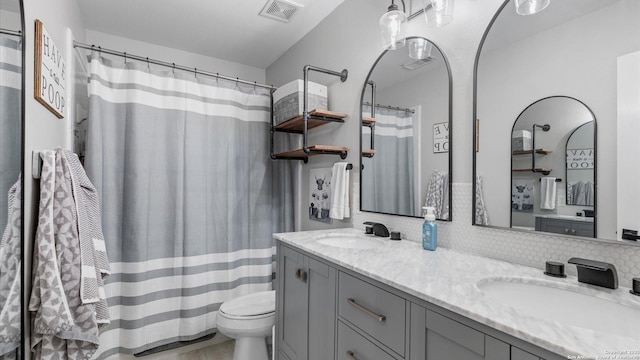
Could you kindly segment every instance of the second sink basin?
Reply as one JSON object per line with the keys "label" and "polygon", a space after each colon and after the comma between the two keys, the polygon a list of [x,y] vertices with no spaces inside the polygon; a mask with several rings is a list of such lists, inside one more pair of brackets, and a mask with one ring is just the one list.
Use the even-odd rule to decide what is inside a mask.
{"label": "second sink basin", "polygon": [[478,284],[478,288],[487,296],[498,302],[512,307],[524,314],[544,318],[595,331],[636,339],[640,338],[640,304],[635,304],[630,301],[628,306],[581,292],[582,288],[568,286],[567,284],[538,281],[525,281],[515,278],[501,279],[486,279]]}
{"label": "second sink basin", "polygon": [[384,245],[383,240],[378,239],[370,237],[359,236],[355,236],[352,234],[329,234],[318,239],[317,242],[324,245],[341,248],[356,249],[370,249],[380,247]]}

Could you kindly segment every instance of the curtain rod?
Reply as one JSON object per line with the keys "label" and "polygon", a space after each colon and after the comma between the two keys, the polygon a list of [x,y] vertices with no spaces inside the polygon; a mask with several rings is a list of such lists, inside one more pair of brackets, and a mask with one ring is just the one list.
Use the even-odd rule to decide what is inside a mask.
{"label": "curtain rod", "polygon": [[[386,109],[403,111],[411,113],[415,113],[415,110],[411,109],[398,107],[394,107],[389,105],[384,105],[376,104],[375,107],[378,108],[382,108]],[[367,102],[365,102],[364,105],[371,106],[371,103]]]}
{"label": "curtain rod", "polygon": [[0,34],[4,34],[7,35],[20,37],[22,36],[22,32],[20,31],[6,29],[0,28]]}
{"label": "curtain rod", "polygon": [[191,68],[170,63],[164,61],[156,60],[145,57],[129,54],[125,52],[121,52],[103,48],[99,47],[101,46],[90,45],[74,41],[73,44],[74,48],[80,48],[104,53],[117,56],[124,57],[125,59],[131,59],[152,64],[171,68],[189,72],[196,74],[214,77],[216,78],[254,86],[268,89],[272,91],[276,89],[274,86],[249,81],[220,74],[199,70],[196,68]]}

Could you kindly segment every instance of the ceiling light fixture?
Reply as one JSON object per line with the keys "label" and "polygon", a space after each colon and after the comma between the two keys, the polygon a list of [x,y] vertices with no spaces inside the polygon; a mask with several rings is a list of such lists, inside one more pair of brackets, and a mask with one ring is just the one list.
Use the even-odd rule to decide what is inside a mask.
{"label": "ceiling light fixture", "polygon": [[428,25],[434,27],[441,27],[447,24],[452,21],[453,17],[453,4],[454,0],[424,0],[424,14]]}
{"label": "ceiling light fixture", "polygon": [[532,15],[537,13],[543,10],[550,4],[550,0],[514,0],[515,5],[516,9],[516,13],[520,15]]}
{"label": "ceiling light fixture", "polygon": [[413,59],[419,60],[424,59],[431,57],[432,46],[426,39],[422,38],[412,38],[408,40],[409,56],[412,60]]}
{"label": "ceiling light fixture", "polygon": [[405,38],[407,18],[405,11],[405,5],[404,0],[401,0],[403,7],[403,11],[399,10],[397,5],[392,0],[391,4],[388,8],[388,10],[380,19],[379,23],[383,44],[383,48],[386,50],[395,50],[401,48],[405,45]]}

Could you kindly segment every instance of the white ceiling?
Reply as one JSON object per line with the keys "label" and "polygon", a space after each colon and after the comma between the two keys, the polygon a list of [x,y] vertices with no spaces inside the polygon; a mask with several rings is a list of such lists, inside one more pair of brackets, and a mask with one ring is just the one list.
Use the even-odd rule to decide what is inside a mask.
{"label": "white ceiling", "polygon": [[268,0],[78,0],[87,29],[226,60],[263,69],[270,65],[345,0],[295,0],[294,2],[303,6],[287,23],[274,20],[258,15]]}

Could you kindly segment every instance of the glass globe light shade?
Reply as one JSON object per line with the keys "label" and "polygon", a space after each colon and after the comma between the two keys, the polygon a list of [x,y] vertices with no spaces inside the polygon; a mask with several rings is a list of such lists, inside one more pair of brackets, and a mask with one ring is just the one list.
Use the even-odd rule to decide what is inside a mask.
{"label": "glass globe light shade", "polygon": [[391,5],[387,13],[383,14],[379,22],[383,45],[383,48],[387,50],[395,50],[403,47],[405,44],[407,16],[404,12],[398,10],[396,5]]}
{"label": "glass globe light shade", "polygon": [[515,5],[516,9],[516,13],[520,15],[530,15],[535,14],[543,10],[550,4],[550,0],[514,0]]}

